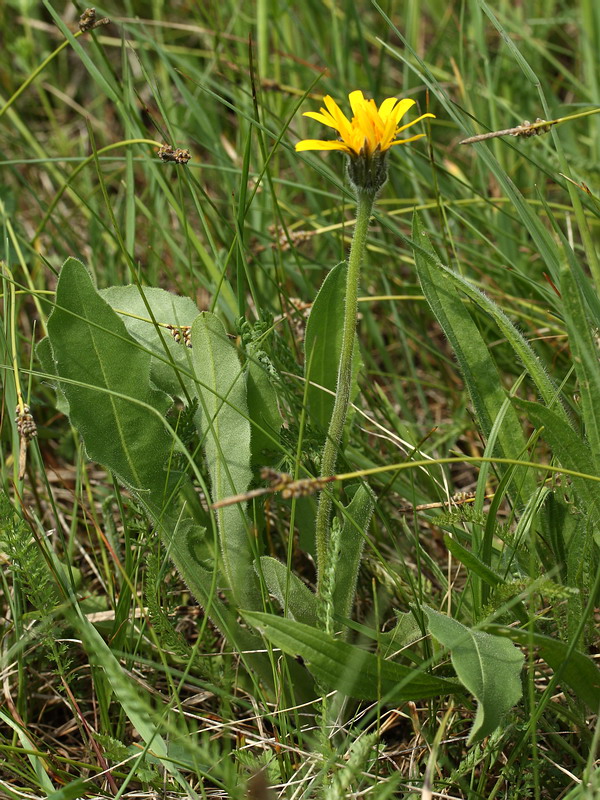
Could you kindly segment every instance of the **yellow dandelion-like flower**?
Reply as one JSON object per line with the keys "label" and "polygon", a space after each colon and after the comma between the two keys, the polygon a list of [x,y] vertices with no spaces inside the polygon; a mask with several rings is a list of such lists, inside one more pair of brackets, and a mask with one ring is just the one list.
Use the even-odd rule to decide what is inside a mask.
{"label": "yellow dandelion-like flower", "polygon": [[373,99],[367,100],[359,89],[348,94],[353,116],[350,121],[331,96],[324,96],[324,107],[318,112],[305,112],[304,116],[312,118],[334,129],[339,133],[340,139],[336,141],[308,139],[296,143],[296,151],[321,150],[341,150],[354,159],[363,157],[368,159],[379,153],[383,153],[394,145],[405,144],[421,138],[426,135],[422,133],[403,139],[396,138],[403,132],[423,119],[436,117],[431,113],[426,113],[403,125],[398,124],[415,102],[411,99],[399,100],[393,97],[385,99],[378,108]]}

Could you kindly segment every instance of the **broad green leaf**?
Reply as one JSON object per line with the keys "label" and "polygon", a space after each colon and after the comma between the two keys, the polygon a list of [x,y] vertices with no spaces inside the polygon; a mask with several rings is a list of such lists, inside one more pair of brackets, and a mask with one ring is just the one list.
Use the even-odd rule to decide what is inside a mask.
{"label": "broad green leaf", "polygon": [[[38,342],[35,352],[43,371],[49,375],[56,376],[56,366],[50,338],[47,336]],[[59,412],[67,416],[69,415],[69,405],[64,393],[58,381],[53,381],[50,382],[56,394],[56,407]]]}
{"label": "broad green leaf", "polygon": [[574,650],[566,643],[546,635],[517,628],[495,625],[490,625],[486,628],[525,647],[533,645],[549,666],[556,672],[560,670],[559,683],[567,685],[595,714],[600,707],[600,671],[596,663],[586,655],[578,650]]}
{"label": "broad green leaf", "polygon": [[266,370],[251,352],[247,367],[247,396],[248,412],[251,423],[251,439],[252,465],[262,465],[266,464],[265,452],[272,451],[276,449],[283,420],[279,408],[277,396],[273,383]]}
{"label": "broad green leaf", "polygon": [[435,677],[416,668],[410,668],[381,658],[346,642],[338,640],[321,630],[292,620],[260,612],[244,612],[244,617],[251,624],[263,632],[266,638],[289,655],[300,655],[313,675],[325,686],[356,698],[366,700],[384,699],[390,703],[429,698],[456,692],[460,687],[450,681]]}
{"label": "broad green leaf", "polygon": [[600,474],[600,368],[598,347],[593,338],[591,328],[587,318],[583,298],[570,271],[565,267],[561,272],[560,290],[563,302],[563,309],[575,370],[577,375],[581,402],[581,409],[596,474]]}
{"label": "broad green leaf", "polygon": [[[211,480],[211,497],[213,502],[246,492],[252,478],[250,463],[251,453],[251,429],[248,415],[245,378],[235,348],[228,339],[223,325],[215,314],[203,311],[192,325],[192,357],[197,383],[196,389],[200,403],[205,449]],[[225,574],[237,604],[246,609],[262,608],[261,594],[253,564],[252,534],[243,504],[239,503],[217,509],[216,514]]]}
{"label": "broad green leaf", "polygon": [[[349,617],[353,604],[363,548],[375,501],[375,496],[372,490],[365,484],[360,484],[348,506],[344,508],[342,528],[340,535],[340,558],[337,560],[333,596],[333,605],[334,613],[344,617]],[[354,487],[347,487],[350,491]]]}
{"label": "broad green leaf", "polygon": [[422,632],[421,628],[412,612],[404,612],[394,611],[396,618],[396,625],[390,630],[383,633],[377,633],[376,638],[381,647],[385,647],[386,653],[392,654],[405,648],[422,637]]}
{"label": "broad green leaf", "polygon": [[[311,382],[307,389],[307,399],[311,422],[325,432],[328,428],[334,401],[333,395],[319,387],[335,392],[337,381],[339,360],[341,351],[345,304],[345,289],[347,269],[347,262],[341,262],[328,273],[315,299],[307,322],[305,338],[305,379]],[[357,388],[356,380],[361,364],[358,342],[355,337],[353,370],[354,378],[351,394],[351,400],[356,396]]]}
{"label": "broad green leaf", "polygon": [[[191,511],[182,506],[180,498],[184,492],[186,479],[165,470],[172,452],[172,442],[166,431],[163,415],[171,402],[167,395],[153,388],[150,379],[151,355],[142,349],[126,330],[123,322],[97,292],[85,267],[76,259],[68,259],[63,266],[57,287],[56,306],[49,319],[48,326],[58,374],[70,408],[70,419],[83,438],[88,455],[115,473],[121,481],[130,487],[156,523],[171,557],[194,595],[208,612],[215,623],[238,650],[256,650],[259,640],[244,630],[224,604],[216,598],[214,574],[207,567],[204,531],[190,519]],[[264,656],[260,674],[267,683],[271,672]]]}
{"label": "broad green leaf", "polygon": [[293,573],[281,562],[274,558],[264,555],[260,560],[260,571],[271,594],[275,596],[282,609],[286,609],[289,618],[314,627],[317,623],[317,606],[316,595]]}
{"label": "broad green leaf", "polygon": [[71,421],[82,436],[89,457],[109,467],[125,485],[140,491],[150,491],[159,497],[166,488],[168,459],[173,447],[165,426],[164,416],[171,404],[170,398],[150,385],[150,355],[139,348],[127,331],[123,322],[97,292],[87,271],[81,262],[70,257],[61,270],[56,292],[56,305],[48,320],[48,330],[58,374],[62,380],[61,387],[69,404]]}
{"label": "broad green leaf", "polygon": [[469,737],[469,744],[478,741],[492,733],[501,724],[503,716],[521,699],[522,690],[520,676],[524,660],[523,654],[513,645],[502,638],[468,628],[457,621],[424,605],[430,632],[439,642],[450,650],[452,663],[459,679],[466,689],[474,695],[478,702],[477,712]]}
{"label": "broad green leaf", "polygon": [[[455,352],[483,434],[487,438],[507,396],[495,363],[490,354],[486,344],[451,280],[443,269],[417,214],[413,218],[413,238],[418,246],[414,251],[416,268],[423,291],[431,308]],[[521,458],[526,450],[526,443],[518,417],[512,409],[508,409],[498,434],[496,452],[503,457],[516,459]],[[519,468],[514,475],[514,485],[519,492],[524,505],[536,488],[533,476]]]}
{"label": "broad green leaf", "polygon": [[184,396],[184,385],[190,394],[194,394],[190,351],[183,343],[177,343],[168,330],[162,327],[158,329],[152,321],[148,307],[157,323],[170,324],[176,326],[191,326],[200,311],[190,298],[179,296],[159,288],[138,287],[134,285],[127,286],[115,286],[100,290],[99,295],[117,312],[126,312],[119,315],[131,336],[152,353],[151,366],[151,377],[156,386],[171,395]]}

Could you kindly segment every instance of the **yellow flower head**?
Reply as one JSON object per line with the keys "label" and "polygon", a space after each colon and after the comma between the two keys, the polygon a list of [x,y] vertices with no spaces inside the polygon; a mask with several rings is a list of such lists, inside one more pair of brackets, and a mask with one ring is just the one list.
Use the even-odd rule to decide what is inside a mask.
{"label": "yellow flower head", "polygon": [[324,97],[325,108],[321,108],[319,112],[305,112],[304,116],[312,118],[334,129],[339,133],[340,139],[335,141],[307,139],[296,144],[296,151],[319,150],[341,150],[354,159],[361,157],[369,159],[374,155],[387,151],[391,146],[408,143],[421,138],[426,134],[419,134],[403,139],[397,139],[398,135],[416,123],[428,117],[433,118],[434,114],[426,113],[404,125],[398,124],[415,102],[411,99],[386,98],[378,108],[373,99],[367,100],[359,89],[348,94],[353,116],[350,121],[330,95]]}

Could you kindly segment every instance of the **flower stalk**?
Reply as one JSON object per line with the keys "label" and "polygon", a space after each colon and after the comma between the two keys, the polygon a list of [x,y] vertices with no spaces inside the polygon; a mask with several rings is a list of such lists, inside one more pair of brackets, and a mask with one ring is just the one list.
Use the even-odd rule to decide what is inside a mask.
{"label": "flower stalk", "polygon": [[[435,117],[428,112],[402,125],[401,120],[416,103],[411,99],[387,98],[378,106],[373,99],[366,99],[361,90],[354,90],[348,97],[353,116],[349,119],[330,95],[323,97],[324,106],[317,112],[305,112],[304,116],[311,118],[336,131],[339,138],[335,140],[305,139],[296,144],[296,151],[322,150],[327,151],[337,150],[346,153],[348,178],[357,198],[357,215],[347,269],[341,352],[338,369],[335,399],[327,436],[322,454],[321,481],[334,475],[348,413],[351,393],[358,296],[361,267],[366,247],[369,223],[376,197],[386,182],[389,150],[393,147],[416,141],[426,135],[421,133],[404,138],[399,138],[406,130],[422,120]],[[326,630],[330,628],[332,618],[330,577],[335,581],[334,559],[330,530],[332,503],[332,493],[324,489],[320,495],[316,519],[317,593]]]}
{"label": "flower stalk", "polygon": [[[358,298],[361,268],[366,247],[369,223],[377,191],[357,189],[357,215],[348,263],[346,283],[342,344],[338,372],[335,399],[325,444],[322,452],[321,477],[326,478],[334,474],[350,403]],[[332,506],[332,496],[330,491],[323,490],[320,496],[316,520],[317,584],[317,595],[321,595],[328,560],[329,538],[329,523]]]}

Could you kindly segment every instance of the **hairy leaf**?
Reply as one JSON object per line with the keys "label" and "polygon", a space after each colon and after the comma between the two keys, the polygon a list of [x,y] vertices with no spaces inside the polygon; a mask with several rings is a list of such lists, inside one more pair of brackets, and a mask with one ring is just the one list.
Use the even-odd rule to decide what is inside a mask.
{"label": "hairy leaf", "polygon": [[507,640],[476,630],[468,628],[457,621],[424,605],[430,632],[439,642],[450,650],[452,663],[459,679],[466,689],[474,695],[478,702],[477,712],[469,738],[470,743],[480,740],[494,731],[501,723],[503,716],[520,700],[522,692],[520,675],[524,660],[523,654]]}
{"label": "hairy leaf", "polygon": [[[211,494],[213,502],[245,492],[251,480],[251,431],[247,408],[245,379],[235,348],[228,339],[223,325],[215,315],[209,312],[202,312],[192,326],[192,356],[197,383],[197,391],[200,403],[206,456],[211,479]],[[262,607],[259,585],[253,566],[252,534],[243,504],[238,503],[217,509],[216,513],[225,573],[230,587],[239,606],[250,609]]]}
{"label": "hairy leaf", "polygon": [[317,623],[317,604],[316,597],[304,583],[281,562],[272,557],[264,556],[260,558],[260,570],[270,593],[275,596],[282,609],[287,609],[287,617],[314,627]]}
{"label": "hairy leaf", "polygon": [[[320,387],[335,392],[338,374],[338,368],[342,344],[345,304],[345,289],[347,269],[347,262],[341,262],[328,273],[314,301],[306,327],[305,342],[305,379],[311,382],[307,389],[308,406],[312,423],[325,432],[328,427],[334,403],[334,396]],[[351,401],[356,395],[357,389],[356,380],[361,364],[358,342],[355,338],[353,365],[354,380],[351,392]]]}
{"label": "hairy leaf", "polygon": [[333,598],[334,613],[344,617],[349,617],[354,599],[363,548],[375,501],[375,496],[372,490],[365,484],[360,484],[348,506],[344,510],[342,528],[340,535],[340,554],[336,564]]}
{"label": "hairy leaf", "polygon": [[435,677],[417,668],[410,668],[381,658],[346,642],[338,640],[321,630],[292,620],[257,612],[245,612],[244,617],[257,628],[276,646],[291,655],[300,655],[314,676],[326,686],[358,699],[373,700],[385,698],[390,703],[429,698],[460,691],[460,687],[450,681]]}

